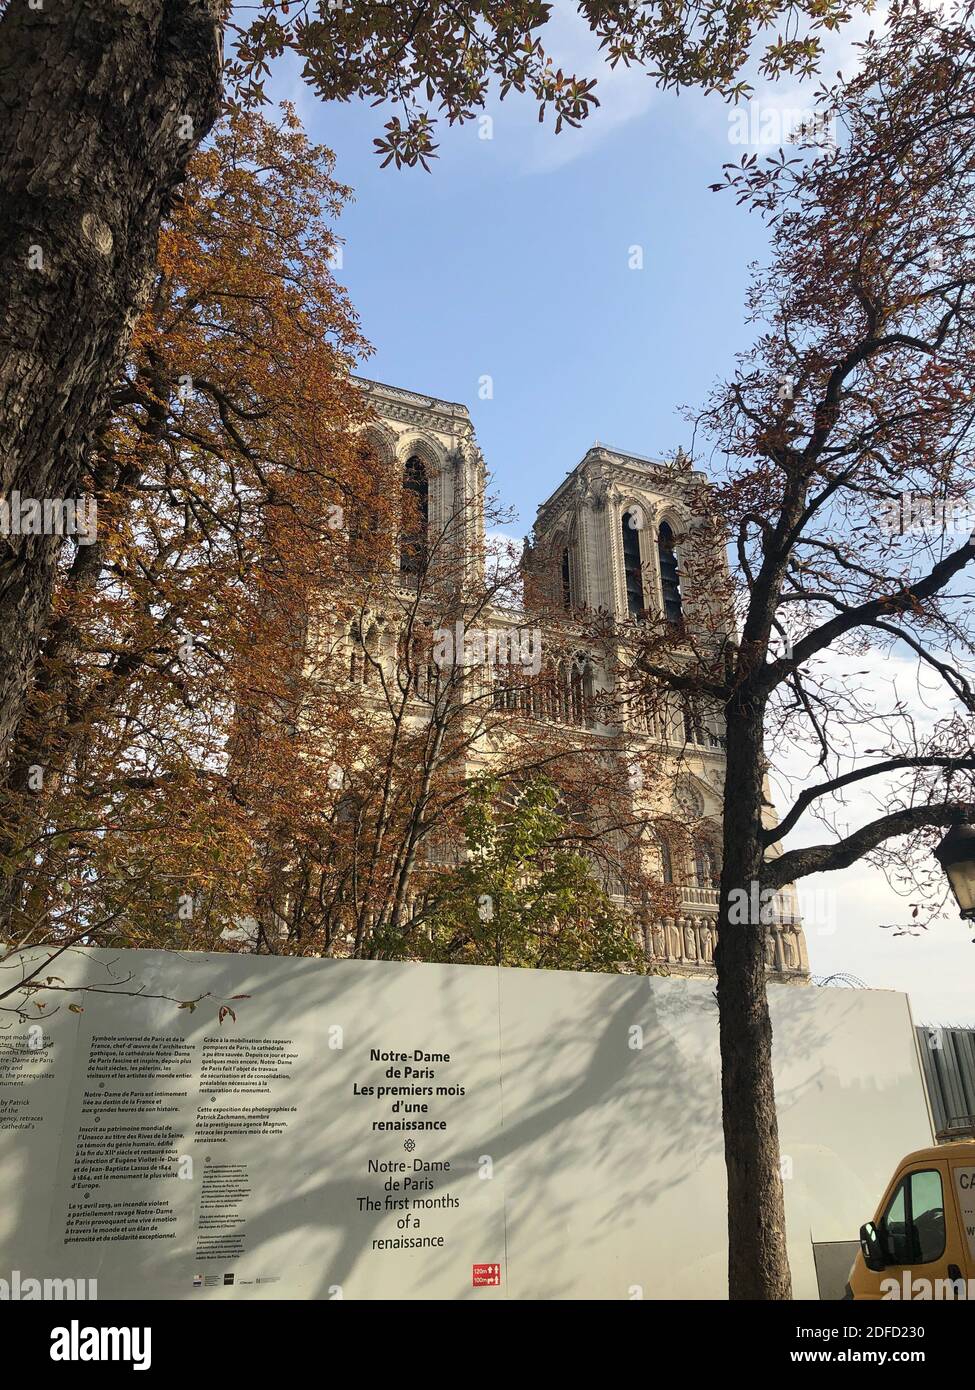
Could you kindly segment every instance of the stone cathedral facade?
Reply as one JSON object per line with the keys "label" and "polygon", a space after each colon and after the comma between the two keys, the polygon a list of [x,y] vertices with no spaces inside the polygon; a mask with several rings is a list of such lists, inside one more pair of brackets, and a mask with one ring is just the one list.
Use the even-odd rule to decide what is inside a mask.
{"label": "stone cathedral facade", "polygon": [[[625,628],[651,613],[677,619],[695,599],[680,565],[680,540],[690,521],[684,498],[689,487],[707,486],[701,473],[595,444],[540,506],[524,559],[526,612],[504,618],[514,624],[530,616],[531,593],[545,595],[545,609],[602,611]],[[669,817],[714,829],[714,834],[677,853],[656,834],[648,848],[653,876],[674,889],[681,906],[675,916],[653,921],[627,900],[625,884],[605,885],[630,910],[648,960],[674,974],[711,974],[716,934],[719,829],[725,761],[720,719],[686,710],[617,713],[631,722],[629,733],[669,775],[662,780],[672,788]],[[431,536],[456,522],[472,580],[482,564],[486,468],[467,407],[397,387],[358,378],[376,420],[367,427],[371,449],[402,476],[404,490],[413,493]],[[582,651],[556,665],[551,681],[521,713],[543,721],[586,724],[595,748],[613,732],[588,713],[594,697],[613,694],[611,671],[589,653]],[[794,889],[780,893],[768,931],[766,957],[770,975],[800,984],[808,979],[808,957]],[[410,583],[408,549],[404,544],[401,580]],[[715,573],[727,573],[724,552],[714,555]]]}

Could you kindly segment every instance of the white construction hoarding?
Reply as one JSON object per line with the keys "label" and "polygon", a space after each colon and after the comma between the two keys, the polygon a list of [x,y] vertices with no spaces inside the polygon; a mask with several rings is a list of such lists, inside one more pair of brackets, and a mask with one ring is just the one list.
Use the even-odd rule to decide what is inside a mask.
{"label": "white construction hoarding", "polygon": [[[726,1291],[725,1177],[720,1119],[716,1005],[711,981],[223,954],[71,950],[45,970],[62,989],[42,995],[45,1017],[0,1032],[0,1278],[95,1280],[98,1298],[720,1298]],[[813,1245],[855,1240],[902,1154],[932,1139],[907,999],[895,993],[770,985],[791,1268],[797,1297],[818,1298]]]}

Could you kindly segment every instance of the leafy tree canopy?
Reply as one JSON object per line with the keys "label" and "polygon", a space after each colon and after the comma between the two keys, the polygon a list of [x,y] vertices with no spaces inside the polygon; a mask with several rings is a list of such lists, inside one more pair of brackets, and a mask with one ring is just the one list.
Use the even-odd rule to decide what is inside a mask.
{"label": "leafy tree canopy", "polygon": [[[598,103],[595,79],[564,73],[546,53],[540,33],[551,20],[555,6],[533,0],[511,0],[507,3],[451,3],[447,0],[414,0],[407,4],[354,3],[350,0],[261,0],[256,18],[233,26],[237,50],[224,71],[234,100],[244,104],[265,101],[263,84],[273,60],[290,51],[303,60],[302,76],[324,101],[371,97],[376,105],[389,100],[401,110],[385,124],[385,136],[374,141],[384,164],[427,166],[435,150],[433,108],[453,124],[470,120],[485,103],[493,80],[502,99],[512,90],[529,94],[538,104],[540,122],[551,106],[557,133],[564,124],[577,127]],[[751,91],[741,72],[754,50],[762,76],[807,76],[816,70],[821,51],[820,31],[838,29],[855,6],[845,0],[737,0],[729,5],[712,0],[579,0],[575,9],[589,27],[610,66],[641,64],[661,87],[701,87],[735,99]]]}
{"label": "leafy tree canopy", "polygon": [[589,861],[577,851],[560,847],[566,829],[555,786],[543,776],[529,780],[512,799],[489,777],[473,782],[463,818],[469,858],[460,868],[444,876],[436,907],[429,918],[429,939],[424,958],[443,962],[611,971],[635,964],[637,951],[627,920],[595,878]]}

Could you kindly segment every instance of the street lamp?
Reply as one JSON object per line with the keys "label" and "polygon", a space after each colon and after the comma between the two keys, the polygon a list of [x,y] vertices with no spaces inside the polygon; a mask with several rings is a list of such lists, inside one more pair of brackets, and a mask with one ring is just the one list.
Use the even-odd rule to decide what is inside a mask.
{"label": "street lamp", "polygon": [[975,824],[961,823],[951,827],[934,852],[946,874],[959,907],[962,919],[975,920]]}

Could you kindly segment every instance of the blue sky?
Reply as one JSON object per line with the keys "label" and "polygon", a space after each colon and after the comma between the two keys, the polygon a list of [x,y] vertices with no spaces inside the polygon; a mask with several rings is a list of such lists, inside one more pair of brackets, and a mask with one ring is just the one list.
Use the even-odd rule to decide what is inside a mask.
{"label": "blue sky", "polygon": [[[514,97],[488,105],[492,139],[478,121],[453,130],[441,126],[441,149],[431,171],[381,169],[371,146],[385,119],[381,110],[359,105],[322,107],[289,75],[275,89],[296,99],[309,133],[337,151],[337,176],[357,191],[338,228],[346,242],[341,273],[376,351],[365,372],[386,381],[467,404],[499,493],[519,514],[511,529],[520,534],[530,529],[536,509],[596,439],[656,457],[687,443],[690,431],[677,412],[682,403],[697,403],[746,341],[741,312],[748,265],[765,244],[759,221],[734,208],[733,198],[707,191],[724,161],[743,152],[728,141],[728,109],[718,98],[658,93],[643,72],[606,72],[600,82],[604,103],[580,132],[539,125],[531,102]],[[591,73],[599,65],[574,24],[557,24],[558,53]],[[479,398],[479,382],[490,375],[494,399]],[[642,249],[643,270],[630,269],[634,246]]]}
{"label": "blue sky", "polygon": [[[347,286],[375,353],[363,369],[368,376],[468,405],[498,493],[516,511],[507,533],[527,534],[538,506],[595,441],[659,457],[691,441],[680,407],[701,405],[712,383],[733,370],[734,355],[751,341],[743,310],[749,263],[766,254],[760,219],[735,206],[733,197],[708,191],[726,160],[739,160],[746,147],[733,141],[729,109],[717,96],[660,93],[642,72],[603,69],[582,26],[563,5],[546,39],[556,58],[571,70],[597,76],[601,106],[578,132],[539,125],[531,102],[516,97],[488,104],[492,139],[477,120],[454,131],[441,125],[439,158],[430,172],[382,170],[371,146],[385,119],[384,111],[359,104],[322,106],[303,85],[292,62],[279,64],[270,92],[295,101],[309,134],[337,152],[337,177],[356,192],[338,227],[345,242],[340,280]],[[806,927],[813,972],[848,971],[875,987],[907,990],[918,1021],[975,1023],[975,944],[954,915],[917,939],[895,937],[878,924],[905,922],[910,912],[877,871],[864,864],[804,881],[813,902],[829,894],[826,925]],[[755,82],[759,120],[810,106],[811,87],[785,81],[775,87]],[[872,23],[864,19],[831,42],[825,73],[853,68],[853,40]],[[854,798],[849,808],[849,828],[878,814],[875,804]],[[801,822],[789,846],[822,840],[821,828]],[[777,778],[774,797],[781,810],[796,788]],[[910,662],[901,673],[909,699],[917,665]],[[493,399],[480,399],[479,382],[492,378]],[[798,762],[783,769],[803,782],[808,770]],[[629,269],[634,247],[642,248],[643,270]]]}

